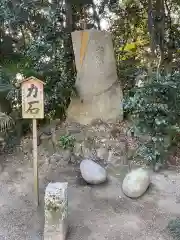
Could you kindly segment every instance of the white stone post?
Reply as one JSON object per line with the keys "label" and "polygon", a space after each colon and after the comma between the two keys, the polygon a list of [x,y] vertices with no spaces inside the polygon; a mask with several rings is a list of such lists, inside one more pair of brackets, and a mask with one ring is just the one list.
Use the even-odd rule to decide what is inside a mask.
{"label": "white stone post", "polygon": [[64,183],[57,182],[55,183],[49,183],[46,189],[45,194],[45,207],[44,205],[45,211],[45,217],[44,236],[44,240],[65,240],[66,238],[67,233],[68,229],[68,192],[67,194],[68,188],[68,183],[64,182]]}
{"label": "white stone post", "polygon": [[113,45],[111,35],[109,32],[94,30],[87,30],[83,31],[76,31],[72,33],[72,39],[74,52],[75,56],[75,60],[77,72],[76,87],[79,94],[79,98],[73,98],[69,107],[67,114],[69,119],[71,119],[82,124],[89,124],[93,120],[99,118],[105,121],[110,120],[123,119],[123,109],[122,104],[123,96],[121,87],[118,81]]}

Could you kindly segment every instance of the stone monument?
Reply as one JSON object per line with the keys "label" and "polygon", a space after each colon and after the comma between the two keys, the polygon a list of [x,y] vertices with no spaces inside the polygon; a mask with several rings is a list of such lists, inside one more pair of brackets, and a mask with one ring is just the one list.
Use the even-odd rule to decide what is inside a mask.
{"label": "stone monument", "polygon": [[74,52],[75,56],[75,60],[77,72],[76,87],[78,93],[78,97],[72,98],[67,114],[68,119],[72,120],[81,124],[90,124],[92,120],[98,119],[102,119],[103,121],[114,120],[123,120],[123,108],[122,104],[123,96],[121,87],[118,81],[113,45],[111,35],[109,32],[94,30],[85,30],[83,31],[76,31],[72,33],[72,39]]}
{"label": "stone monument", "polygon": [[64,183],[57,182],[55,183],[49,183],[46,189],[45,196],[45,202],[44,206],[45,210],[45,217],[44,236],[44,240],[65,240],[66,238],[67,233],[68,229],[68,197],[67,193],[68,183],[64,182]]}

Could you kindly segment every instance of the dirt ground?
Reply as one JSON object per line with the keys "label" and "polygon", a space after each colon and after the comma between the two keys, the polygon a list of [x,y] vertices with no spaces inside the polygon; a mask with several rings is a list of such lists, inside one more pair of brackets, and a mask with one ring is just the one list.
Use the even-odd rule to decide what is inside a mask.
{"label": "dirt ground", "polygon": [[175,217],[180,215],[180,175],[174,171],[163,172],[166,174],[159,173],[152,176],[152,184],[146,194],[141,198],[137,200],[131,200],[124,196],[121,190],[121,176],[115,177],[110,175],[108,183],[98,186],[89,186],[80,181],[77,167],[63,163],[47,165],[45,156],[41,156],[40,177],[40,195],[41,203],[37,209],[34,203],[33,188],[33,175],[32,164],[26,160],[22,154],[17,155],[10,155],[7,157],[1,157],[1,162],[3,162],[3,170],[0,176],[0,240],[36,240],[43,239],[42,235],[43,231],[43,201],[45,188],[49,181],[68,181],[69,185],[69,233],[68,240],[136,240],[168,240],[172,239],[166,231],[166,227],[169,221]]}

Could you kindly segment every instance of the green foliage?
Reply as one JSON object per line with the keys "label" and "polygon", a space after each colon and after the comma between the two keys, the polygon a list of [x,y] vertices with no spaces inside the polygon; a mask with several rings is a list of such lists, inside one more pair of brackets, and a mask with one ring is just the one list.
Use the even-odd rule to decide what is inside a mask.
{"label": "green foliage", "polygon": [[46,83],[45,88],[45,110],[46,116],[51,118],[64,116],[68,105],[75,81],[75,77],[72,66],[72,45],[70,40],[70,35],[64,26],[65,18],[65,5],[62,3],[54,1],[51,3],[48,1],[38,1],[32,2],[25,0],[21,1],[17,0],[16,2],[12,1],[3,0],[1,4],[0,18],[1,20],[1,29],[2,33],[0,36],[0,59],[1,75],[4,75],[0,79],[6,79],[3,91],[8,88],[12,91],[7,95],[19,112],[20,110],[17,104],[20,104],[20,95],[18,91],[15,91],[13,86],[16,82],[16,74],[19,73],[23,75],[23,77],[28,77],[32,75],[41,79]]}
{"label": "green foliage", "polygon": [[144,69],[145,65],[142,65],[141,60],[142,62],[145,47],[149,44],[149,39],[147,29],[147,15],[146,10],[139,2],[135,1],[122,1],[119,7],[116,8],[115,12],[118,17],[113,19],[112,22],[111,30],[114,43],[114,48],[117,66],[118,76],[124,91],[125,92],[135,86],[135,77],[140,70]]}
{"label": "green foliage", "polygon": [[[112,34],[114,42],[114,48],[116,59],[119,79],[123,86],[124,93],[132,89],[129,94],[126,103],[126,111],[132,113],[138,131],[151,135],[151,141],[141,149],[140,153],[151,162],[161,161],[169,150],[170,146],[177,141],[179,128],[178,114],[179,104],[178,81],[175,80],[178,74],[174,74],[170,77],[148,79],[143,88],[135,88],[136,76],[143,71],[150,73],[157,64],[159,56],[159,51],[155,52],[155,60],[148,51],[150,44],[150,39],[148,25],[148,6],[147,1],[128,0],[124,1],[110,0],[97,1],[96,7],[92,0],[81,1],[83,0],[56,1],[40,0],[35,1],[23,0],[2,0],[0,11],[0,88],[1,96],[7,96],[13,110],[18,113],[18,117],[13,119],[20,121],[21,106],[20,89],[16,88],[17,84],[16,74],[19,73],[24,77],[28,77],[32,75],[42,80],[46,83],[45,88],[45,118],[60,118],[65,117],[67,108],[70,102],[70,98],[76,91],[74,87],[75,79],[75,72],[73,66],[73,55],[70,31],[80,28],[80,20],[84,17],[82,13],[82,3],[86,14],[86,21],[95,27],[100,23],[100,18],[108,19],[111,25],[110,30]],[[164,55],[160,65],[162,72],[170,72],[174,73],[179,67],[180,53],[179,48],[180,44],[179,37],[180,33],[178,16],[180,12],[180,5],[178,1],[172,0],[165,1],[165,20],[166,22],[164,32]],[[175,82],[176,87],[172,87],[170,82]],[[73,26],[67,26],[71,20]],[[157,1],[152,0],[153,7]],[[72,9],[69,8],[70,4],[72,2]]]}
{"label": "green foliage", "polygon": [[[64,3],[57,1],[29,1],[25,0],[21,1],[2,0],[0,11],[0,92],[2,97],[0,97],[0,105],[4,104],[3,108],[3,112],[9,112],[16,124],[13,131],[8,131],[8,135],[6,139],[11,149],[13,145],[18,145],[22,135],[30,129],[29,122],[21,118],[21,93],[16,76],[20,73],[22,77],[36,76],[45,82],[45,118],[64,118],[66,114],[66,110],[70,101],[70,97],[74,90],[75,74],[72,67],[73,60],[72,47],[70,35],[65,26],[66,16],[65,9],[66,7]],[[6,111],[6,102],[1,100],[7,98],[11,108]]]}
{"label": "green foliage", "polygon": [[12,131],[13,127],[15,127],[15,121],[11,117],[6,114],[2,112],[0,112],[0,151],[2,154],[2,150],[4,152],[6,148],[8,143],[7,139],[9,135]]}
{"label": "green foliage", "polygon": [[130,114],[134,125],[134,130],[136,135],[141,134],[150,136],[150,140],[142,144],[138,154],[143,156],[144,160],[154,165],[158,162],[165,163],[168,157],[169,151],[174,143],[176,143],[179,136],[180,130],[180,83],[179,81],[180,77],[180,73],[175,73],[171,76],[159,77],[158,80],[155,76],[149,79],[144,80],[144,85],[141,87],[137,87],[130,91],[125,100],[124,107],[126,113]]}
{"label": "green foliage", "polygon": [[80,5],[80,6],[88,4],[93,4],[93,0],[66,0],[69,2],[73,4],[74,5]]}
{"label": "green foliage", "polygon": [[61,136],[59,142],[60,142],[60,146],[64,149],[71,149],[71,151],[74,147],[75,141],[76,141],[75,137],[74,137],[70,135],[63,135],[65,136]]}
{"label": "green foliage", "polygon": [[11,129],[14,124],[14,120],[9,116],[4,113],[0,112],[0,132],[4,132]]}
{"label": "green foliage", "polygon": [[179,240],[180,240],[180,218],[176,218],[176,219],[170,221],[167,228],[168,228],[169,231],[174,239]]}

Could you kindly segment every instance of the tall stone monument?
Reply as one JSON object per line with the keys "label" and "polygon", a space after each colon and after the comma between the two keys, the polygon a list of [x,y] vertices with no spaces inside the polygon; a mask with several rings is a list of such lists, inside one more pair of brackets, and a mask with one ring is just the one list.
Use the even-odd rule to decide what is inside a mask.
{"label": "tall stone monument", "polygon": [[113,46],[111,35],[109,32],[94,30],[85,30],[83,31],[76,31],[72,33],[72,39],[75,58],[76,67],[77,71],[76,88],[78,92],[78,97],[72,98],[68,111],[68,119],[77,122],[81,124],[90,124],[92,120],[101,119],[105,121],[112,120],[123,120],[123,109],[122,104],[123,96],[121,87],[118,81]]}

